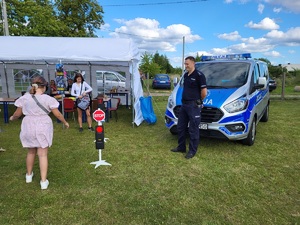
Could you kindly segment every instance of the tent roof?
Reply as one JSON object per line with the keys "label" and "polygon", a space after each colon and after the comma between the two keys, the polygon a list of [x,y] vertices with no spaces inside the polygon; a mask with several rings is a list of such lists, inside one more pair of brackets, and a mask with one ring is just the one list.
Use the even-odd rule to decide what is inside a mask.
{"label": "tent roof", "polygon": [[88,62],[92,63],[107,62],[111,63],[114,62],[127,62],[131,60],[139,60],[139,55],[138,48],[131,39],[94,38],[61,37],[34,37],[12,36],[0,36],[0,61],[5,62],[22,62],[22,61],[38,63],[55,63],[60,62],[65,63]]}

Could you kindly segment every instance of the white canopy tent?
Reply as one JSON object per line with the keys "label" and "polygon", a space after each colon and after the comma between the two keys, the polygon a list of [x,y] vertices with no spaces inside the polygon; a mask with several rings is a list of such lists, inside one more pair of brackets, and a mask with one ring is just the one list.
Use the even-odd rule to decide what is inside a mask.
{"label": "white canopy tent", "polygon": [[140,125],[143,120],[139,99],[143,94],[138,68],[139,54],[138,48],[131,39],[86,38],[54,37],[30,37],[8,36],[0,36],[0,74],[1,76],[0,85],[2,85],[2,97],[19,97],[21,93],[16,93],[14,85],[14,80],[13,69],[33,69],[42,70],[47,74],[45,78],[49,81],[55,77],[55,65],[59,63],[63,64],[65,69],[72,70],[78,70],[85,71],[85,80],[93,87],[93,96],[97,96],[96,70],[110,70],[121,71],[126,74],[126,88],[130,89],[134,107],[134,116],[133,121],[136,125]]}

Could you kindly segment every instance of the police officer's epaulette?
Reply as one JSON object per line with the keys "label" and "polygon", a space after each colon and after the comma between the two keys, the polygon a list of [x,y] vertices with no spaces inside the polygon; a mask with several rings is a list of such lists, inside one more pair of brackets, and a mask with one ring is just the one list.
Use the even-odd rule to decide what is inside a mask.
{"label": "police officer's epaulette", "polygon": [[196,71],[199,76],[204,75],[203,73],[197,70]]}

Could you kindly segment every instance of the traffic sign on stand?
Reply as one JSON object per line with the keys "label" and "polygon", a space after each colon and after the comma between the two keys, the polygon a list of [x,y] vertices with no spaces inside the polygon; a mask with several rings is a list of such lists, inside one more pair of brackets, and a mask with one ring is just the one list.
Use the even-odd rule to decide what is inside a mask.
{"label": "traffic sign on stand", "polygon": [[99,109],[95,110],[93,114],[93,118],[96,122],[100,122],[105,120],[105,112],[103,110]]}
{"label": "traffic sign on stand", "polygon": [[100,149],[100,148],[104,148],[104,143],[106,138],[104,138],[104,128],[101,121],[104,121],[105,119],[105,112],[99,108],[93,112],[93,118],[97,123],[98,121],[98,126],[95,127],[95,135],[96,141],[95,139],[96,144],[96,148],[99,148],[98,151],[99,149],[99,160],[94,162],[89,163],[91,164],[95,164],[95,168],[96,168],[101,165],[111,165],[111,164],[102,159],[102,149]]}

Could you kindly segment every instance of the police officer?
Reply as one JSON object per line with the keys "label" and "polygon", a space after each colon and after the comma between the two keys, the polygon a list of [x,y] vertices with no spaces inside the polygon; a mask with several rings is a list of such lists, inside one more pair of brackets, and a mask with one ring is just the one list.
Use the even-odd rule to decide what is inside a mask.
{"label": "police officer", "polygon": [[201,112],[203,101],[207,94],[206,81],[204,74],[199,71],[195,70],[195,58],[191,56],[185,57],[185,66],[186,72],[183,77],[184,81],[183,85],[182,104],[179,115],[177,128],[178,132],[178,146],[170,151],[175,152],[186,152],[186,131],[188,127],[190,139],[189,144],[189,150],[185,157],[187,159],[193,158],[195,156],[199,142],[199,126],[201,119]]}

